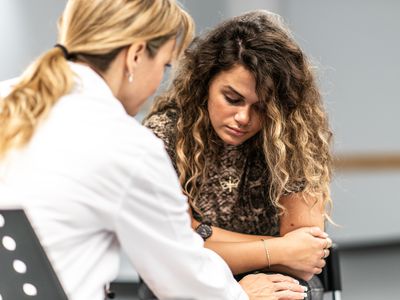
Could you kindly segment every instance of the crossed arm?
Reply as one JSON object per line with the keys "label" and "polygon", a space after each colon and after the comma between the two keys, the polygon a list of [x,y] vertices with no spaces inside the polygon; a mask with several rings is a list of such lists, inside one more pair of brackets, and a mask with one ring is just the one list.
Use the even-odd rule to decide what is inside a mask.
{"label": "crossed arm", "polygon": [[[243,234],[225,230],[217,227],[213,227],[213,234],[205,243],[205,247],[211,249],[220,255],[228,264],[234,274],[238,274],[250,271],[264,269],[268,267],[268,260],[262,239],[266,240],[266,245],[268,249],[271,268],[268,270],[289,274],[308,281],[315,274],[320,273],[325,264],[324,257],[324,248],[330,247],[331,243],[324,231],[324,208],[320,200],[316,203],[312,198],[304,198],[300,193],[282,197],[280,202],[286,209],[286,213],[280,217],[280,237],[277,237]],[[199,223],[192,218],[192,227],[196,228]]]}

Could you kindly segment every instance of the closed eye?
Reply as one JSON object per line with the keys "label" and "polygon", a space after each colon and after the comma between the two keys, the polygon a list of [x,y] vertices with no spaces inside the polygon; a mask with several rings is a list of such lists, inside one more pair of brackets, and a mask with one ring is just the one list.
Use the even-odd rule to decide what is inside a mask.
{"label": "closed eye", "polygon": [[232,98],[225,95],[224,94],[225,99],[229,104],[234,105],[239,105],[242,101],[242,99]]}

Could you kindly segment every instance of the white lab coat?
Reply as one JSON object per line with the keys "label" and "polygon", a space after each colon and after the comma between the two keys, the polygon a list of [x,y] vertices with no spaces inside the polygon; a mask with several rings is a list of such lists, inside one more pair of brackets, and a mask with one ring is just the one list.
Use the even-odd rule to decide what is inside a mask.
{"label": "white lab coat", "polygon": [[[249,299],[234,279],[228,267],[218,255],[203,247],[202,239],[191,229],[186,198],[182,194],[176,174],[160,140],[126,113],[123,107],[100,76],[88,67],[73,63],[69,64],[78,77],[73,91],[59,100],[46,119],[38,128],[28,145],[21,150],[12,151],[0,164],[0,208],[22,206],[30,219],[70,300],[103,300],[103,286],[117,276],[121,248],[125,251],[135,269],[160,299],[214,299],[218,300]],[[0,92],[7,93],[8,87],[2,86]]]}

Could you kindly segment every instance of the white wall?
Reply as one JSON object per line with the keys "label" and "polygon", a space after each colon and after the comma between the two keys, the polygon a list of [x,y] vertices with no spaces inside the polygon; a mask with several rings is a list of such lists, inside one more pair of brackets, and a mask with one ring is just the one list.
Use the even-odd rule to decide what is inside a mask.
{"label": "white wall", "polygon": [[0,39],[1,43],[0,52],[0,80],[4,80],[13,77],[18,76],[33,59],[57,43],[57,20],[65,5],[66,0],[1,0],[0,5]]}
{"label": "white wall", "polygon": [[284,14],[306,51],[319,61],[323,72],[323,80],[327,103],[331,113],[331,120],[336,136],[335,150],[338,152],[357,151],[363,152],[400,150],[400,139],[396,138],[400,124],[398,113],[400,109],[400,98],[398,89],[400,82],[400,2],[395,0],[376,1],[372,0],[306,1],[286,0],[283,9]]}

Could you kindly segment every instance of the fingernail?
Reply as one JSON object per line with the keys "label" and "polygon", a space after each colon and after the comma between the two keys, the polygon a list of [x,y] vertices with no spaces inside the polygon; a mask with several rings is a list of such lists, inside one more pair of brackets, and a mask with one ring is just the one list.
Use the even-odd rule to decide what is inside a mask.
{"label": "fingernail", "polygon": [[307,293],[303,293],[304,298],[307,298]]}
{"label": "fingernail", "polygon": [[297,284],[301,283],[298,281],[299,280],[293,279],[293,282]]}
{"label": "fingernail", "polygon": [[305,292],[308,291],[308,287],[306,286],[302,286],[302,287]]}

